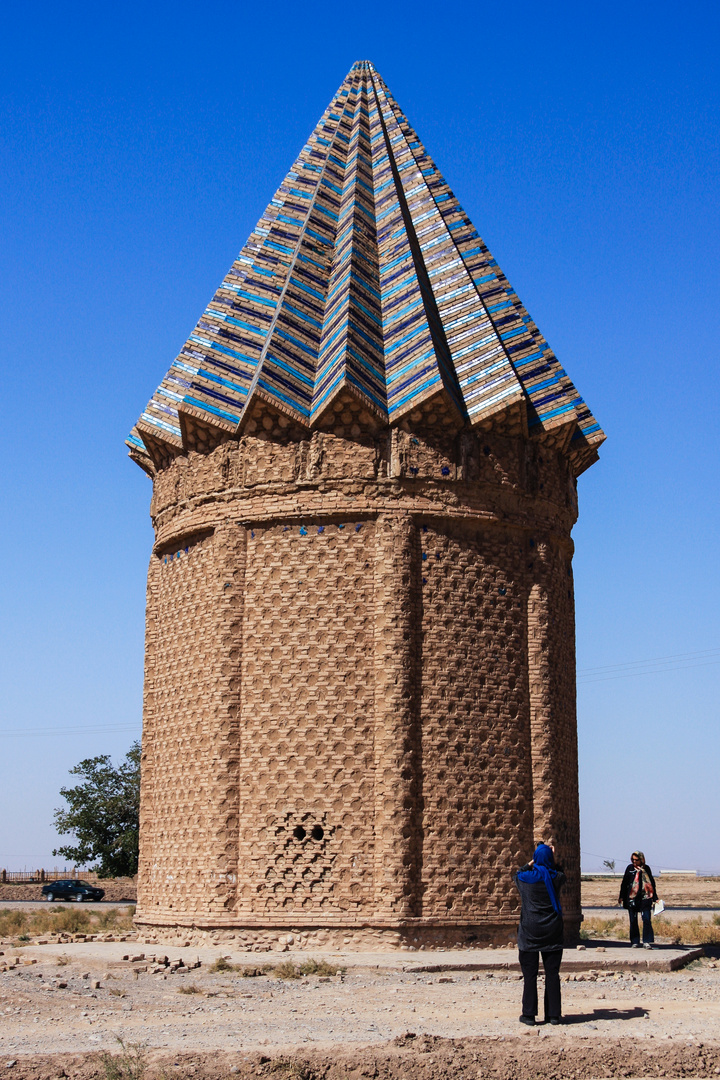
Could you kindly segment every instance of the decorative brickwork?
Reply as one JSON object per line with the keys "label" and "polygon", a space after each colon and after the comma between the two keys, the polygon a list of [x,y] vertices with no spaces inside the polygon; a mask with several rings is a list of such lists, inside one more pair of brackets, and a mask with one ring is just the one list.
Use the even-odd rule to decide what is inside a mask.
{"label": "decorative brickwork", "polygon": [[579,848],[571,530],[577,515],[576,476],[594,460],[603,435],[370,64],[356,64],[130,438],[131,454],[153,478],[152,513],[156,536],[148,583],[138,923],[198,935],[231,936],[250,948],[322,943],[424,945],[507,940],[518,919],[512,873],[538,840],[553,840],[570,876],[564,911],[570,934],[579,924]]}

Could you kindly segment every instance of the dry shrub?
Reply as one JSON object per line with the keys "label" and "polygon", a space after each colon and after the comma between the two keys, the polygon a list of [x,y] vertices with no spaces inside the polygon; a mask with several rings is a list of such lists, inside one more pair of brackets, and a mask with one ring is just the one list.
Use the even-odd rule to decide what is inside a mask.
{"label": "dry shrub", "polygon": [[234,965],[225,957],[221,956],[215,960],[215,961],[208,970],[213,973],[222,972],[226,972],[235,970]]}
{"label": "dry shrub", "polygon": [[0,912],[0,937],[11,937],[19,934],[25,931],[27,926],[27,912],[9,909],[2,909]]}
{"label": "dry shrub", "polygon": [[101,1052],[101,1061],[106,1080],[142,1080],[147,1068],[147,1054],[145,1046],[138,1044],[126,1044],[119,1036],[117,1040],[121,1048],[119,1055],[113,1055],[106,1051]]}
{"label": "dry shrub", "polygon": [[130,911],[134,912],[134,907],[126,911],[113,908],[98,911],[84,909],[80,906],[65,907],[61,905],[50,907],[41,911],[30,912],[7,909],[0,910],[0,938],[35,936],[50,933],[88,933],[106,930],[131,930],[133,925]]}
{"label": "dry shrub", "polygon": [[200,989],[195,983],[187,985],[183,985],[178,988],[178,994],[189,995],[202,993]]}
{"label": "dry shrub", "polygon": [[326,976],[333,976],[344,970],[323,960],[319,961],[311,958],[298,965],[291,961],[283,961],[271,969],[273,975],[278,978],[285,979],[295,979],[309,975]]}
{"label": "dry shrub", "polygon": [[603,938],[616,937],[622,935],[625,924],[623,920],[616,917],[606,918],[593,917],[585,919],[581,925],[580,937],[584,940],[599,938]]}
{"label": "dry shrub", "polygon": [[711,921],[706,922],[700,916],[692,917],[684,920],[672,921],[661,915],[654,923],[654,927],[656,935],[674,944],[691,945],[720,944],[720,918],[716,914]]}
{"label": "dry shrub", "polygon": [[[313,1080],[313,1077],[317,1075],[311,1067],[299,1062],[285,1059],[281,1059],[270,1064],[270,1070],[273,1075],[285,1080]],[[347,1072],[343,1075],[347,1076]]]}
{"label": "dry shrub", "polygon": [[[653,920],[653,926],[656,937],[673,944],[682,945],[720,944],[720,916],[716,915],[709,921],[704,921],[700,915],[682,920],[672,920],[664,914]],[[628,941],[628,918],[603,918],[595,917],[584,920],[581,929],[581,938],[585,940],[599,938],[610,938]]]}
{"label": "dry shrub", "polygon": [[96,925],[98,929],[109,930],[115,929],[120,922],[124,923],[128,920],[124,912],[117,908],[108,908],[93,913],[96,920]]}
{"label": "dry shrub", "polygon": [[50,910],[44,912],[37,913],[37,917],[45,916],[46,925],[31,927],[35,933],[44,933],[49,931],[72,934],[77,933],[85,933],[90,931],[93,921],[90,912],[79,907],[56,911]]}
{"label": "dry shrub", "polygon": [[300,978],[301,972],[297,965],[291,961],[283,961],[276,965],[272,970],[272,974],[277,978],[290,980]]}
{"label": "dry shrub", "polygon": [[331,964],[324,960],[318,961],[312,958],[300,964],[299,969],[301,975],[334,976],[345,971],[345,969]]}

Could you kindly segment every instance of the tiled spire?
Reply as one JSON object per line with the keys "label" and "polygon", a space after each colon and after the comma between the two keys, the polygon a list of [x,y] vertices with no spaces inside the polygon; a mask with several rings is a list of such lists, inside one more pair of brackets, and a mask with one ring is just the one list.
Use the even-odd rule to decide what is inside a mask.
{"label": "tiled spire", "polygon": [[260,406],[284,413],[309,430],[317,426],[339,393],[356,395],[379,422],[392,425],[430,404],[453,425],[518,431],[557,442],[570,456],[577,474],[594,461],[603,433],[372,65],[364,60],[352,68],[128,439],[132,457],[147,466],[160,467],[188,449],[208,449],[242,432],[245,419]]}

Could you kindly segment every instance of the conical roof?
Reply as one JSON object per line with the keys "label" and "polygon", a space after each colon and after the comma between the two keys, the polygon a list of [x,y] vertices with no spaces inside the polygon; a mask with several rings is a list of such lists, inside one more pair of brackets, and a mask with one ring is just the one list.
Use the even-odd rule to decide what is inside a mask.
{"label": "conical roof", "polygon": [[391,425],[432,412],[452,426],[516,431],[557,442],[570,455],[576,475],[594,461],[604,434],[371,63],[355,63],[128,438],[131,455],[150,472],[190,449],[208,449],[241,433],[248,418],[262,407],[282,413],[308,431],[319,426],[339,395],[355,395],[379,424]]}

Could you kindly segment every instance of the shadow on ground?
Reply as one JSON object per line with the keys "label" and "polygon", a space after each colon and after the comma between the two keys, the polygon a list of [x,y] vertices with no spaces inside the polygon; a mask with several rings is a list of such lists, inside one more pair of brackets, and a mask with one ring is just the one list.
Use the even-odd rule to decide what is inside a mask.
{"label": "shadow on ground", "polygon": [[600,1020],[616,1020],[625,1021],[644,1017],[647,1011],[639,1006],[634,1008],[624,1009],[603,1008],[595,1009],[589,1013],[585,1013],[565,1015],[562,1022],[567,1025],[585,1023]]}

